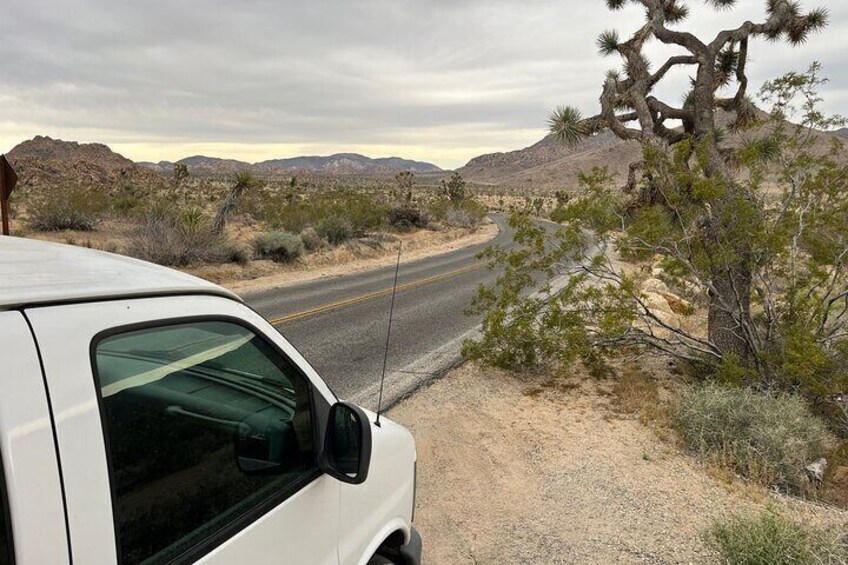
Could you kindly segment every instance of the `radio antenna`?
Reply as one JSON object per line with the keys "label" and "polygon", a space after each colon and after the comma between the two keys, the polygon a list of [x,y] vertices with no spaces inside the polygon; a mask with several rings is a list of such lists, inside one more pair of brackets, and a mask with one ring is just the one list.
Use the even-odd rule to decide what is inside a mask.
{"label": "radio antenna", "polygon": [[402,239],[399,244],[394,281],[392,290],[391,301],[386,341],[379,396],[377,414],[375,425],[379,427],[382,408],[384,386],[387,370],[387,365],[390,343],[393,317],[393,313],[397,288],[399,269],[403,243]]}

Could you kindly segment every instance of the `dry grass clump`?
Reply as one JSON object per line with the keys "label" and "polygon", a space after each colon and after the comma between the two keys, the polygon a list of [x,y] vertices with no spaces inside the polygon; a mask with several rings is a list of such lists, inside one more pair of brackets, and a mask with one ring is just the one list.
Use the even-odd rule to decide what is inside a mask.
{"label": "dry grass clump", "polygon": [[716,521],[705,533],[704,537],[706,545],[715,552],[722,563],[729,565],[835,565],[848,563],[848,540],[841,538],[838,533],[820,530],[795,523],[773,509],[768,509],[758,515],[735,516],[728,519]]}
{"label": "dry grass clump", "polygon": [[785,394],[775,395],[761,393],[748,389],[709,385],[693,391],[684,399],[676,415],[677,428],[687,446],[704,460],[727,467],[744,476],[765,485],[784,488],[793,492],[804,492],[809,486],[804,466],[825,455],[835,446],[835,440],[823,421],[812,414],[803,400],[795,396]]}
{"label": "dry grass clump", "polygon": [[200,263],[221,263],[229,261],[239,262],[246,261],[244,251],[232,246],[223,236],[213,234],[206,221],[193,213],[181,216],[159,211],[149,213],[141,218],[130,232],[127,250],[128,255],[165,266],[180,267]]}

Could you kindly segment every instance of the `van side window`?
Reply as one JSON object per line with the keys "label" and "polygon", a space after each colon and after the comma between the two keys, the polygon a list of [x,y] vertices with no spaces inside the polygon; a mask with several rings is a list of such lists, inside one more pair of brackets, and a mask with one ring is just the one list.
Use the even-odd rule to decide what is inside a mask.
{"label": "van side window", "polygon": [[317,476],[310,389],[307,378],[263,339],[239,324],[220,321],[202,321],[130,331],[102,339],[95,347],[96,380],[99,391],[112,482],[114,515],[120,563],[161,563],[187,560],[236,533],[239,529]]}
{"label": "van side window", "polygon": [[13,562],[11,528],[11,521],[8,515],[8,502],[6,494],[6,488],[5,479],[3,471],[2,461],[0,461],[0,565],[9,565]]}

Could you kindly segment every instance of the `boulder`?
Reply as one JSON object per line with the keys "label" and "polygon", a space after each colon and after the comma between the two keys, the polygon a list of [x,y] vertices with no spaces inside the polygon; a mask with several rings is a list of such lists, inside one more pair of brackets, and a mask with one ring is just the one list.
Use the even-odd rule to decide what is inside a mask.
{"label": "boulder", "polygon": [[661,280],[657,278],[650,278],[645,280],[642,286],[643,291],[646,292],[660,294],[665,294],[670,292],[668,286]]}

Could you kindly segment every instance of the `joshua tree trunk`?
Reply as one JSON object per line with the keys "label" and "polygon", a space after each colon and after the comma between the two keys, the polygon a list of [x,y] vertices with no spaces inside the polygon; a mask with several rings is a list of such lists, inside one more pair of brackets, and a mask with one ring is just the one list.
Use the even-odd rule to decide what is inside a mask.
{"label": "joshua tree trunk", "polygon": [[235,176],[234,185],[222,202],[219,207],[213,222],[212,231],[215,235],[219,235],[223,234],[228,220],[233,211],[237,208],[240,199],[245,190],[254,186],[258,183],[257,179],[249,172],[240,172]]}
{"label": "joshua tree trunk", "polygon": [[241,196],[245,187],[237,185],[232,188],[219,207],[213,222],[212,228],[212,232],[217,235],[223,234],[229,217],[235,209]]}

